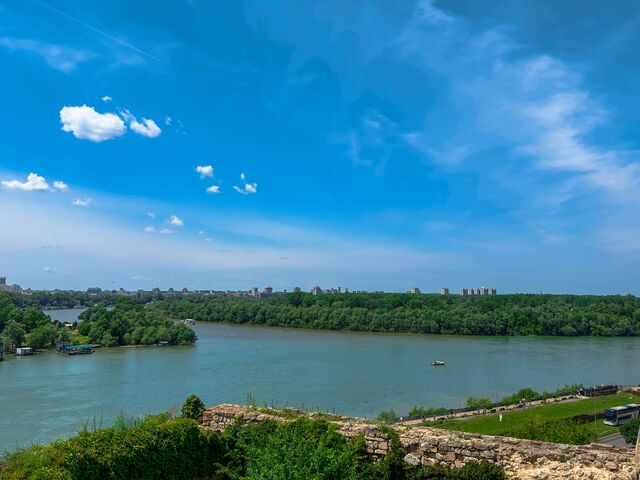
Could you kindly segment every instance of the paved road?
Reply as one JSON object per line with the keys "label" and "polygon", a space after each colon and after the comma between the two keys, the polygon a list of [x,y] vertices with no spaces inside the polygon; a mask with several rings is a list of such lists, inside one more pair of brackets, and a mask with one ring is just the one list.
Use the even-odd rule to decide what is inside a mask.
{"label": "paved road", "polygon": [[615,448],[624,448],[628,447],[628,446],[622,435],[618,432],[613,434],[612,434],[602,438],[597,441],[598,444],[601,444],[613,446]]}

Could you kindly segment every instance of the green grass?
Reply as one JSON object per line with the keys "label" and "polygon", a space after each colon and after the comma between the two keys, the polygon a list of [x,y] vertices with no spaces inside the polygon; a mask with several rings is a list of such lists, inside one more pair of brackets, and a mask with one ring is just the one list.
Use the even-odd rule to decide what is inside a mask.
{"label": "green grass", "polygon": [[[537,417],[544,421],[563,419],[585,414],[602,413],[606,408],[631,403],[640,403],[640,397],[626,393],[621,393],[615,395],[605,396],[565,403],[554,404],[514,411],[502,412],[503,422],[499,422],[499,413],[465,419],[448,420],[434,423],[425,423],[425,425],[453,430],[485,434],[508,436],[510,431],[517,427],[524,420],[530,417]],[[597,420],[594,427],[599,437],[605,436],[618,431],[619,427],[605,425],[602,420]]]}

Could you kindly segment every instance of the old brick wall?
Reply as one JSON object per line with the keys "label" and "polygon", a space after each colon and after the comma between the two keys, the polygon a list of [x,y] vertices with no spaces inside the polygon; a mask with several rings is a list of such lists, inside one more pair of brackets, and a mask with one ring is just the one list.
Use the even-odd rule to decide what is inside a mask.
{"label": "old brick wall", "polygon": [[[429,465],[435,463],[443,463],[453,466],[460,466],[467,462],[485,459],[500,465],[511,478],[525,480],[638,480],[636,453],[631,449],[614,449],[601,446],[574,446],[450,431],[422,426],[409,427],[396,425],[392,427],[398,434],[407,463]],[[235,421],[249,423],[267,420],[287,421],[278,411],[263,412],[252,408],[234,405],[221,405],[205,410],[202,426],[215,430],[222,430]],[[339,431],[349,438],[359,435],[365,437],[368,453],[377,458],[383,457],[388,453],[390,437],[380,430],[377,424],[362,419],[343,417],[334,417],[330,420],[339,426]]]}

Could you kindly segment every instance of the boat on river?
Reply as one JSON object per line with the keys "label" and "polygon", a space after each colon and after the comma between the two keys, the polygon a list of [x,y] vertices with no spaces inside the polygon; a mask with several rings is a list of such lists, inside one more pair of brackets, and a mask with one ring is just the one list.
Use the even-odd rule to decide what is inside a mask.
{"label": "boat on river", "polygon": [[447,364],[443,361],[441,361],[437,360],[432,362],[432,366],[444,366]]}

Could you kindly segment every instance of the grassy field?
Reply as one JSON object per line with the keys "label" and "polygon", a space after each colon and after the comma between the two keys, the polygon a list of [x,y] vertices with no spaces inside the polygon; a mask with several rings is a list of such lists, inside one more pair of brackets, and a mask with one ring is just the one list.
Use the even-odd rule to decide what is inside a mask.
{"label": "grassy field", "polygon": [[[622,393],[615,395],[605,396],[571,402],[547,405],[508,412],[502,412],[503,422],[499,422],[499,414],[494,414],[466,419],[449,420],[433,423],[425,423],[425,425],[461,431],[493,435],[508,435],[511,430],[528,417],[538,417],[545,421],[571,418],[577,415],[600,413],[610,407],[632,403],[640,403],[640,397],[626,393]],[[594,427],[599,437],[615,433],[620,428],[605,425],[602,420],[597,420]]]}

